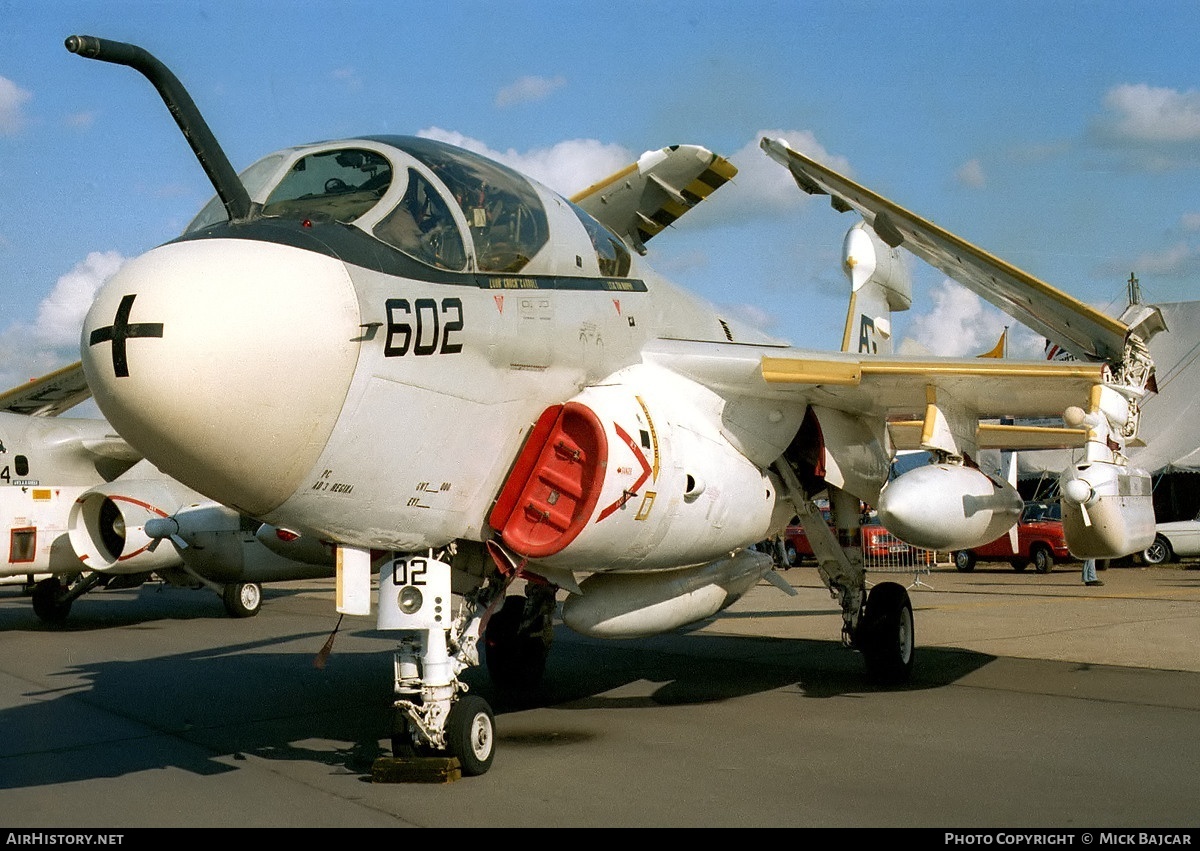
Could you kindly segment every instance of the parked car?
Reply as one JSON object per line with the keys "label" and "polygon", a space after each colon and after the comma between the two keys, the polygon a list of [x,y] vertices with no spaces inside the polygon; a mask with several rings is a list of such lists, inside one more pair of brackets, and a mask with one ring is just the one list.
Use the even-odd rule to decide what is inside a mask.
{"label": "parked car", "polygon": [[[796,522],[792,522],[785,530],[784,538],[788,562],[792,565],[797,565],[805,561],[812,561],[815,557],[803,526]],[[822,514],[827,524],[833,526],[829,510],[823,510]],[[799,521],[797,516],[793,521]]]}
{"label": "parked car", "polygon": [[1195,519],[1160,523],[1156,524],[1156,535],[1153,543],[1142,552],[1141,557],[1145,563],[1155,565],[1178,560],[1182,557],[1200,556],[1200,515]]}
{"label": "parked car", "polygon": [[[886,563],[911,556],[924,563],[932,562],[933,558],[932,552],[912,546],[894,536],[880,524],[877,518],[871,517],[866,519],[861,527],[861,545],[864,558],[870,563]],[[790,564],[794,565],[816,559],[803,526],[795,523],[787,527],[785,534],[786,551]],[[827,523],[832,527],[832,521],[828,510],[823,510],[823,515]]]}
{"label": "parked car", "polygon": [[960,571],[967,572],[973,570],[977,560],[1008,561],[1016,571],[1024,571],[1031,563],[1038,573],[1049,573],[1055,564],[1073,560],[1066,543],[1061,520],[1061,508],[1058,502],[1031,502],[1026,504],[1017,526],[1017,541],[1015,551],[1008,533],[985,545],[971,549],[955,551],[953,557],[956,568]]}

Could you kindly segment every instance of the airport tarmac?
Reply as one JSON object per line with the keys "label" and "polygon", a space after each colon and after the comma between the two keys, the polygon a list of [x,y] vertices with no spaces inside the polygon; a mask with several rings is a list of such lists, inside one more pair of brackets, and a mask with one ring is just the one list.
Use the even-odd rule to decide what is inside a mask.
{"label": "airport tarmac", "polygon": [[499,748],[490,773],[443,784],[371,783],[373,759],[385,755],[393,641],[369,619],[344,619],[323,668],[314,659],[338,624],[331,581],[269,586],[258,617],[230,620],[216,595],[155,586],[92,595],[77,602],[65,629],[44,627],[18,589],[0,589],[0,826],[9,828],[266,827],[886,827],[1198,828],[1200,820],[1200,571],[1191,566],[1112,568],[1100,574],[1104,587],[1083,587],[1077,564],[1044,575],[983,563],[970,574],[943,567],[924,574],[870,575],[909,585],[916,613],[917,665],[912,683],[890,691],[867,684],[858,655],[839,645],[840,613],[810,566],[783,571],[796,597],[763,582],[729,609],[687,631],[639,641],[602,642],[559,628],[541,694],[519,703],[496,694],[482,669],[463,677],[495,706]]}

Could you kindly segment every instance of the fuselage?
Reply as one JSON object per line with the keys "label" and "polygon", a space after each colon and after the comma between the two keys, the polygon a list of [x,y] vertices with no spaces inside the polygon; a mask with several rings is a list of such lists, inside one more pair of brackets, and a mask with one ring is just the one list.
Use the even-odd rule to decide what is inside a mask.
{"label": "fuselage", "polygon": [[82,343],[84,369],[101,410],[122,435],[162,470],[211,498],[261,519],[356,546],[412,552],[458,539],[484,540],[487,514],[539,413],[641,359],[641,348],[651,339],[770,342],[653,273],[619,238],[561,196],[513,172],[463,150],[422,139],[389,136],[328,143],[274,153],[242,173],[256,212],[247,222],[228,223],[211,204],[182,237],[130,262],[101,289],[85,321]]}

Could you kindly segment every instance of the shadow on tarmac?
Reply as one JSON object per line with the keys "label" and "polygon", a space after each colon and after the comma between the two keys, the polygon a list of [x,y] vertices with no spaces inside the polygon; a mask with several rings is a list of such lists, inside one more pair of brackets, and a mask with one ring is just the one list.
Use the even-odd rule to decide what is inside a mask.
{"label": "shadow on tarmac", "polygon": [[[139,654],[137,658],[63,666],[49,675],[63,686],[22,689],[19,705],[0,709],[0,789],[15,789],[174,768],[204,776],[235,771],[237,762],[250,756],[271,760],[304,760],[367,776],[376,757],[390,755],[385,735],[391,714],[391,645],[387,633],[365,630],[342,633],[325,667],[315,667],[313,658],[329,632],[303,632],[167,655]],[[461,679],[492,704],[497,715],[547,707],[566,712],[701,704],[777,689],[794,689],[798,698],[826,698],[878,690],[867,682],[859,655],[833,641],[677,633],[646,639],[614,642],[588,639],[559,626],[543,683],[536,693],[515,695],[497,692],[483,668],[468,669]],[[145,606],[94,606],[70,620],[67,631],[98,634],[113,626],[153,625],[156,620],[220,617],[221,602],[186,610],[147,611]],[[904,690],[940,688],[989,663],[995,657],[967,651],[919,648],[915,676]],[[549,746],[578,740],[580,733],[547,729],[506,739],[501,730],[500,745]],[[0,629],[11,629],[20,616],[9,610],[0,613]],[[26,630],[46,630],[30,612]],[[282,645],[311,646],[312,651],[282,651]]]}

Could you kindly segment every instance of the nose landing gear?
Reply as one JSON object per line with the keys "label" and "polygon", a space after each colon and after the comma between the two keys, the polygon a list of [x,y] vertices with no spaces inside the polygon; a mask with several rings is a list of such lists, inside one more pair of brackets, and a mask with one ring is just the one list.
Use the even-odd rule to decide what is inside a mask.
{"label": "nose landing gear", "polygon": [[477,776],[487,772],[494,759],[497,738],[493,711],[484,698],[469,692],[469,686],[457,678],[465,668],[479,664],[479,638],[483,617],[503,593],[503,586],[483,585],[464,596],[460,614],[451,617],[451,565],[431,557],[413,556],[395,558],[380,571],[379,628],[398,630],[399,645],[394,655],[393,754],[397,761],[433,760],[424,767],[454,775]]}

